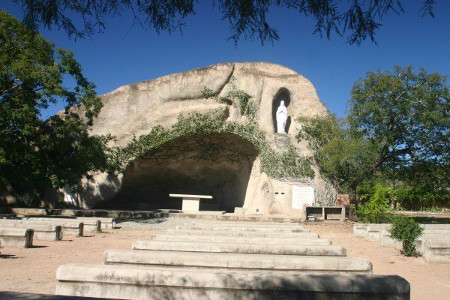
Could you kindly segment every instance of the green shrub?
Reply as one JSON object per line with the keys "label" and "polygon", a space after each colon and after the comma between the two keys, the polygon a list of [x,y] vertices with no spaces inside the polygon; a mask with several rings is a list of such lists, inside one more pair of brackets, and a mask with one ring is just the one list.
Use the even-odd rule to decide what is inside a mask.
{"label": "green shrub", "polygon": [[359,221],[366,223],[382,223],[387,221],[386,213],[390,211],[391,196],[392,194],[392,188],[384,186],[378,184],[370,188],[363,190],[359,190],[358,193],[360,195],[361,203],[356,209],[356,214]]}
{"label": "green shrub", "polygon": [[415,246],[414,241],[422,234],[423,230],[420,226],[414,219],[403,216],[395,216],[391,218],[392,226],[390,230],[391,237],[401,242],[402,244],[402,248],[401,252],[406,256],[413,256],[417,255]]}

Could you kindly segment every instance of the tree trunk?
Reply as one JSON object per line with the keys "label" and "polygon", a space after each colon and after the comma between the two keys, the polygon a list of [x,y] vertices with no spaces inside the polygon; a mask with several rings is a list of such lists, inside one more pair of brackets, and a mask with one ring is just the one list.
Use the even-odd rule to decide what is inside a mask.
{"label": "tree trunk", "polygon": [[349,190],[350,204],[354,204],[354,210],[350,210],[349,214],[351,215],[349,216],[355,216],[355,214],[357,207],[358,203],[357,200],[357,196],[356,191],[357,185],[352,184],[352,185],[349,186]]}

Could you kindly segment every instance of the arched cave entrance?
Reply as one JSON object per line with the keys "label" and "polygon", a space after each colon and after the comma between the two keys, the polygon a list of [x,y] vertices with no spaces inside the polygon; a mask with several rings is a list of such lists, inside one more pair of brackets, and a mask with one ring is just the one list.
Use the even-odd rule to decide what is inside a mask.
{"label": "arched cave entrance", "polygon": [[112,199],[97,204],[95,208],[122,209],[133,210],[170,209],[181,209],[182,203],[181,199],[170,198],[168,193],[212,195],[214,200],[201,200],[200,210],[216,210],[233,212],[235,207],[243,206],[249,178],[253,163],[258,153],[253,144],[237,135],[228,133],[214,133],[189,137],[181,137],[160,147],[156,150],[149,152],[145,157],[135,160],[127,169],[124,174],[121,190]]}
{"label": "arched cave entrance", "polygon": [[288,112],[288,116],[286,122],[286,133],[289,133],[290,126],[292,121],[291,120],[291,116],[289,116],[289,106],[291,99],[290,95],[290,91],[286,88],[285,89],[284,87],[279,89],[277,93],[274,97],[272,103],[272,113],[273,125],[273,129],[275,133],[277,132],[276,123],[277,125],[276,117],[276,113],[279,106],[282,100],[284,101],[286,107]]}

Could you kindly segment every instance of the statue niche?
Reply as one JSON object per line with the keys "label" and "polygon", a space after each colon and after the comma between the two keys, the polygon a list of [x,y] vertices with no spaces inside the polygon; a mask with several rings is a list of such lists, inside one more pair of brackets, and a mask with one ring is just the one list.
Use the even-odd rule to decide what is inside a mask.
{"label": "statue niche", "polygon": [[289,132],[289,130],[291,123],[291,118],[288,112],[288,107],[290,103],[290,93],[288,89],[284,88],[280,88],[273,100],[272,107],[272,115],[273,119],[274,131],[276,133],[284,134]]}

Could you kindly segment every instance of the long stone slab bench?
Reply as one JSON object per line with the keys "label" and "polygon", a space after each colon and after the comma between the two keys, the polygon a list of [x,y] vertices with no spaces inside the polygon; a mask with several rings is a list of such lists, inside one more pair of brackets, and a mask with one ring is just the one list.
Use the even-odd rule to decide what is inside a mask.
{"label": "long stone slab bench", "polygon": [[229,242],[236,243],[247,243],[270,244],[279,244],[308,245],[327,245],[330,243],[328,239],[310,238],[287,238],[265,237],[243,237],[227,236],[213,235],[209,236],[193,235],[173,235],[159,234],[148,237],[148,239],[158,241],[165,241],[169,242],[174,241],[197,242],[210,242],[225,243]]}
{"label": "long stone slab bench", "polygon": [[183,226],[176,226],[175,229],[178,230],[186,230],[199,231],[203,230],[212,231],[222,231],[243,232],[241,231],[250,232],[258,232],[271,233],[269,232],[287,233],[310,232],[305,228],[301,227],[293,228],[287,228],[257,227],[231,226],[204,226],[187,225]]}
{"label": "long stone slab bench", "polygon": [[34,234],[33,238],[37,240],[63,240],[63,234],[61,226],[56,225],[34,224],[28,224],[20,222],[21,221],[17,222],[13,220],[9,221],[0,220],[0,227],[6,228],[29,229],[33,230]]}
{"label": "long stone slab bench", "polygon": [[281,228],[290,228],[294,229],[296,228],[300,228],[304,229],[305,227],[300,223],[284,223],[262,222],[255,222],[257,221],[251,222],[229,221],[195,221],[189,225],[196,226],[205,226],[214,227],[218,226],[237,227],[244,227],[248,228],[253,227],[258,227]]}
{"label": "long stone slab bench", "polygon": [[[415,244],[417,251],[418,249],[419,254],[424,254],[425,250],[423,246],[424,242],[428,240],[446,240],[450,239],[450,231],[432,230],[424,230],[423,234],[419,238],[415,240]],[[393,246],[399,249],[402,247],[401,243],[391,237],[391,233],[386,230],[381,233],[381,237],[380,241],[381,245],[386,246]]]}
{"label": "long stone slab bench", "polygon": [[[383,237],[381,236],[383,232],[389,230],[392,224],[353,224],[353,231],[355,236],[364,237],[370,240],[379,240]],[[421,224],[420,226],[424,229],[423,234],[443,234],[445,235],[450,234],[450,224]]]}
{"label": "long stone slab bench", "polygon": [[81,221],[77,219],[67,218],[62,218],[54,217],[56,218],[46,217],[32,217],[28,218],[24,218],[23,220],[39,221],[47,221],[47,222],[59,225],[62,224],[76,224],[83,223],[83,231],[90,232],[97,232],[101,231],[101,221],[99,220],[94,220],[96,219],[89,221],[88,220],[81,222]]}
{"label": "long stone slab bench", "polygon": [[271,272],[257,273],[244,273],[232,271],[212,271],[151,268],[153,269],[79,264],[71,264],[58,267],[56,295],[73,295],[119,299],[400,299],[410,299],[410,285],[406,280],[398,276],[360,275],[291,274]]}
{"label": "long stone slab bench", "polygon": [[198,252],[155,251],[124,250],[107,250],[104,254],[104,264],[109,265],[133,265],[138,267],[161,266],[183,268],[208,268],[231,269],[260,270],[278,270],[313,273],[345,273],[372,274],[372,264],[368,260],[360,258],[339,257],[327,256],[305,256],[283,255],[257,254],[218,253]]}
{"label": "long stone slab bench", "polygon": [[57,282],[56,295],[69,295],[110,298],[115,299],[249,299],[353,299],[392,299],[405,300],[410,298],[410,285],[406,280],[398,276],[363,275],[347,274],[343,275],[335,274],[308,274],[269,272],[252,272],[246,273],[229,270],[222,271],[208,270],[189,270],[177,268],[170,269],[160,268],[134,268],[126,266],[91,265],[83,264],[71,264],[58,267],[56,276]]}
{"label": "long stone slab bench", "polygon": [[[61,226],[61,229],[64,236],[69,235],[83,236],[84,234],[84,223],[80,222],[60,223],[56,223],[56,222],[53,224],[58,224],[58,226]],[[47,222],[43,221],[24,220],[22,224],[47,224],[45,223]]]}
{"label": "long stone slab bench", "polygon": [[26,219],[0,219],[0,224],[6,223],[10,223],[14,222],[22,224],[32,227],[37,225],[40,226],[61,226],[61,230],[63,235],[74,235],[83,236],[84,224],[81,222],[75,222],[63,223],[63,219],[61,219],[61,222],[47,222],[44,220],[34,218]]}
{"label": "long stone slab bench", "polygon": [[435,262],[450,263],[450,238],[448,239],[439,239],[441,240],[433,239],[428,239],[422,242],[423,255],[426,260]]}
{"label": "long stone slab bench", "polygon": [[34,231],[30,229],[7,228],[0,228],[0,245],[3,247],[9,247],[28,248],[33,246],[33,239]]}
{"label": "long stone slab bench", "polygon": [[278,232],[274,231],[268,232],[241,231],[236,231],[218,230],[214,231],[204,230],[176,230],[170,229],[165,232],[165,234],[170,235],[175,235],[206,236],[222,236],[245,237],[268,237],[291,238],[317,238],[320,236],[316,233],[304,232],[298,232],[294,233],[290,232]]}
{"label": "long stone slab bench", "polygon": [[[442,262],[450,262],[450,224],[421,224],[423,231],[422,235],[414,241],[418,253],[422,255],[427,261]],[[401,242],[391,238],[391,233],[388,231],[392,224],[354,224],[353,229],[355,235],[361,237],[371,240],[379,240],[382,246],[392,246],[398,249],[402,248]]]}
{"label": "long stone slab bench", "polygon": [[281,245],[267,244],[254,244],[232,243],[188,242],[173,241],[169,243],[161,241],[135,241],[132,245],[133,250],[173,251],[203,252],[218,253],[229,253],[252,254],[273,254],[292,255],[315,256],[346,256],[346,252],[345,248],[339,246],[323,245],[299,245],[285,244]]}
{"label": "long stone slab bench", "polygon": [[99,221],[101,222],[101,229],[115,229],[116,227],[116,222],[115,218],[97,217],[76,217],[76,219],[82,222]]}

